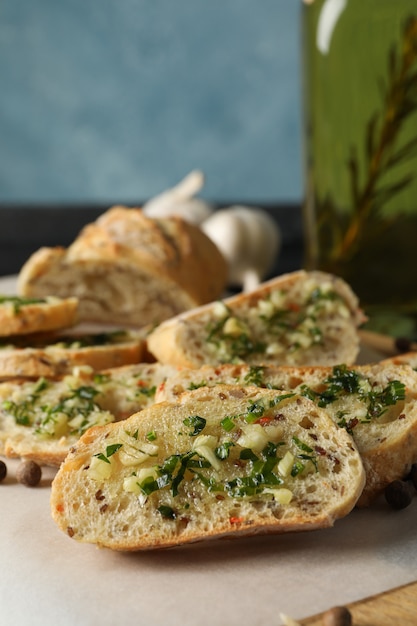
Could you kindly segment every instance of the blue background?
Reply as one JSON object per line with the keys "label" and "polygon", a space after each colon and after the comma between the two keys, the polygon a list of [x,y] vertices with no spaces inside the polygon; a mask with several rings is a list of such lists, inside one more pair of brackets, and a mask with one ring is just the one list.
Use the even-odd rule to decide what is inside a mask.
{"label": "blue background", "polygon": [[215,201],[275,202],[298,201],[302,195],[300,129],[299,0],[1,0],[0,11],[0,202],[133,202],[147,199],[177,182],[193,168],[203,169],[207,183],[201,195]]}

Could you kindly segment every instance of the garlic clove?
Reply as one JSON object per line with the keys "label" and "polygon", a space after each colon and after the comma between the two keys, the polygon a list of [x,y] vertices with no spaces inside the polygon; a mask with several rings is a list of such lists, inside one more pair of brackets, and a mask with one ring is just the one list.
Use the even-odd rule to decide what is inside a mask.
{"label": "garlic clove", "polygon": [[143,205],[142,210],[148,217],[155,218],[160,218],[174,216],[178,216],[192,223],[199,225],[211,215],[213,211],[213,207],[207,202],[201,199],[193,197],[204,187],[204,174],[198,170],[193,170],[181,181],[175,186],[165,191],[151,199]]}
{"label": "garlic clove", "polygon": [[281,244],[281,235],[279,227],[275,221],[265,210],[237,205],[229,208],[217,211],[201,224],[202,229],[215,243],[226,259],[229,265],[229,284],[241,286],[246,291],[256,288],[272,268],[277,258]]}

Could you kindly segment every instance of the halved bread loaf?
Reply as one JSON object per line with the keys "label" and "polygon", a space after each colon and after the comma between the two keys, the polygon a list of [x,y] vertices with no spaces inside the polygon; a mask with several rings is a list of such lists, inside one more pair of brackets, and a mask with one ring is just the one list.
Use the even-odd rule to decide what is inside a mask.
{"label": "halved bread loaf", "polygon": [[162,383],[156,394],[156,401],[175,401],[184,393],[199,387],[223,384],[252,385],[296,392],[306,396],[325,409],[336,424],[351,433],[363,460],[366,473],[366,485],[358,502],[359,506],[368,506],[391,481],[404,478],[409,472],[411,465],[417,461],[417,373],[407,365],[397,365],[386,361],[378,364],[365,366],[305,367],[260,367],[245,365],[204,366],[198,370],[184,369]]}
{"label": "halved bread loaf", "polygon": [[227,282],[227,264],[214,243],[196,226],[178,217],[152,219],[143,214],[141,210],[114,206],[92,223],[86,226],[68,249],[60,248],[42,248],[33,254],[22,268],[18,278],[18,293],[29,297],[53,294],[61,297],[76,296],[79,300],[79,319],[83,321],[140,327],[166,319],[176,314],[220,297]]}
{"label": "halved bread loaf", "polygon": [[76,334],[58,335],[59,334],[34,335],[23,339],[19,337],[9,337],[0,342],[0,379],[22,377],[30,378],[47,377],[57,377],[71,373],[73,367],[87,365],[98,371],[103,369],[136,363],[142,361],[146,351],[146,345],[143,332],[119,330],[115,331],[80,335]]}
{"label": "halved bread loaf", "polygon": [[136,364],[95,373],[85,368],[75,369],[73,374],[69,375],[58,381],[49,380],[42,378],[34,382],[11,381],[0,384],[0,454],[10,457],[20,457],[34,460],[43,465],[58,466],[64,459],[70,448],[87,428],[97,424],[102,424],[124,419],[154,402],[155,389],[172,371],[172,367],[155,364]]}
{"label": "halved bread loaf", "polygon": [[274,279],[263,284],[256,290],[228,298],[222,302],[216,302],[182,314],[162,323],[148,335],[148,348],[158,361],[184,367],[197,368],[205,364],[216,364],[228,362],[246,362],[251,364],[332,365],[340,362],[354,363],[359,350],[357,327],[364,319],[355,296],[347,284],[339,278],[326,273],[298,271]]}
{"label": "halved bread loaf", "polygon": [[155,404],[121,423],[94,428],[85,433],[66,458],[52,483],[51,504],[52,516],[61,529],[75,539],[119,550],[135,550],[168,547],[206,539],[315,529],[329,526],[352,509],[363,488],[364,474],[361,460],[352,439],[344,429],[339,429],[325,412],[306,397],[253,387],[220,386],[196,390],[180,398],[178,402]]}
{"label": "halved bread loaf", "polygon": [[68,328],[74,325],[77,321],[78,300],[75,298],[61,298],[50,296],[43,298],[30,298],[8,295],[0,296],[0,336],[3,337],[14,335],[25,335],[38,332],[51,331]]}

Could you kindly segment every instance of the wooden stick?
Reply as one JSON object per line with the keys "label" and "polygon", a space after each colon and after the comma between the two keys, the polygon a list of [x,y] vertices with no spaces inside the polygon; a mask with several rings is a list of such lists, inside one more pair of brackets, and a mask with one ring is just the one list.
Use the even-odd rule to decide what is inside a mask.
{"label": "wooden stick", "polygon": [[417,342],[414,342],[407,339],[393,337],[372,331],[361,329],[359,332],[360,339],[363,344],[380,352],[388,356],[394,356],[403,353],[417,351]]}
{"label": "wooden stick", "polygon": [[[416,615],[417,607],[416,602],[417,582],[413,582],[402,586],[346,605],[351,613],[353,619],[352,624],[357,624],[363,626],[373,626],[377,624],[380,626],[397,626],[399,623],[402,626],[415,626],[416,622]],[[322,626],[324,623],[324,613],[303,619],[299,622],[299,626]]]}

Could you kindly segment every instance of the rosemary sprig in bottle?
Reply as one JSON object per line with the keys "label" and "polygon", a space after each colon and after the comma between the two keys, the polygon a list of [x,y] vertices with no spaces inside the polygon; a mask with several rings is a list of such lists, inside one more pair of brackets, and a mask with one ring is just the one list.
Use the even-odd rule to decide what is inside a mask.
{"label": "rosemary sprig in bottle", "polygon": [[394,46],[390,50],[388,64],[388,86],[381,84],[382,94],[385,105],[382,115],[374,114],[370,119],[367,125],[365,144],[367,172],[362,189],[359,180],[359,168],[355,149],[352,150],[348,165],[350,174],[353,205],[355,209],[343,236],[334,253],[337,258],[350,258],[360,245],[361,234],[368,226],[369,220],[378,215],[384,205],[395,195],[407,187],[415,177],[416,172],[410,172],[392,184],[382,185],[381,178],[392,168],[412,157],[417,152],[417,135],[400,148],[395,147],[402,127],[417,110],[417,16],[410,16],[404,25],[400,63]]}

